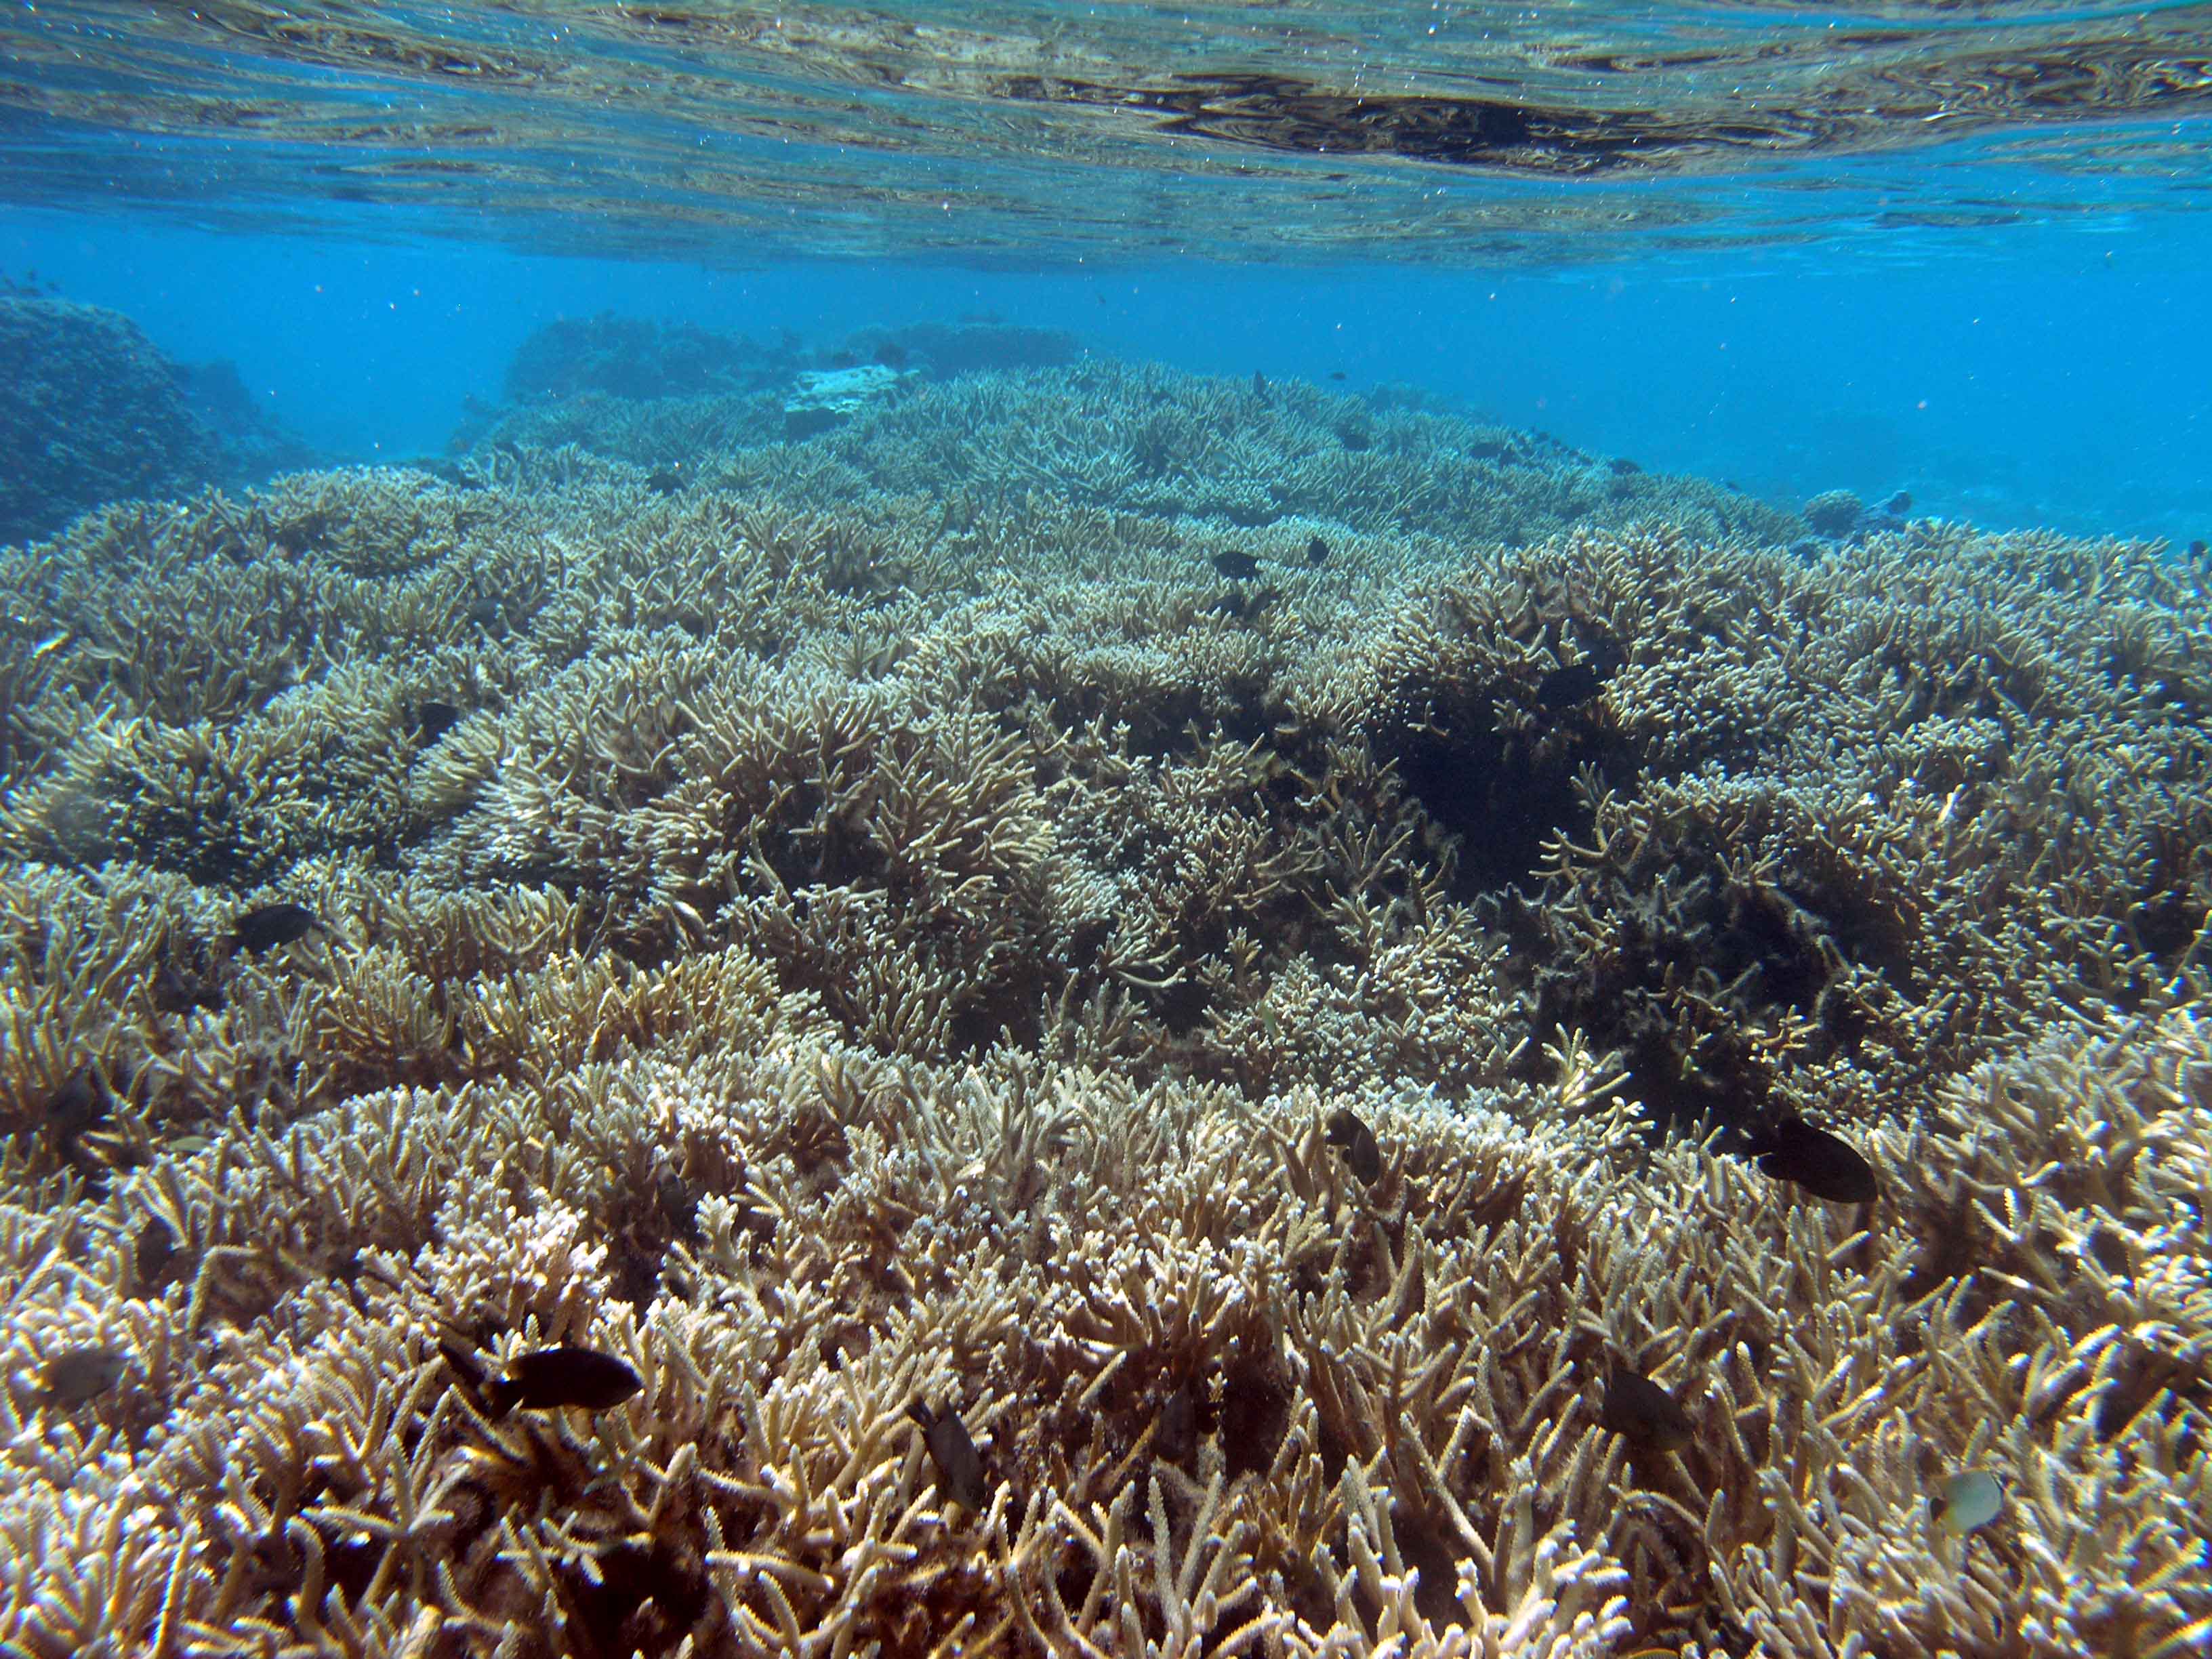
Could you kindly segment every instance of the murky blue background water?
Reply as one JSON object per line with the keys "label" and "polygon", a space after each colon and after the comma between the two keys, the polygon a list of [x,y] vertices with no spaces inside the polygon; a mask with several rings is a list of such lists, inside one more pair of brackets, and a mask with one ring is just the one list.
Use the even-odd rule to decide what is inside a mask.
{"label": "murky blue background water", "polygon": [[270,410],[321,447],[354,458],[436,453],[469,394],[493,397],[512,347],[546,319],[609,310],[817,340],[861,325],[981,313],[1074,331],[1097,349],[1230,374],[1418,382],[1593,450],[1725,478],[1787,504],[1836,485],[1985,524],[2191,538],[2212,533],[2212,273],[2209,5],[2142,9],[1895,7],[1850,15],[1741,8],[1540,7],[1520,10],[1293,6],[1007,8],[18,6],[0,30],[0,270],[127,313],[179,358],[232,357]]}

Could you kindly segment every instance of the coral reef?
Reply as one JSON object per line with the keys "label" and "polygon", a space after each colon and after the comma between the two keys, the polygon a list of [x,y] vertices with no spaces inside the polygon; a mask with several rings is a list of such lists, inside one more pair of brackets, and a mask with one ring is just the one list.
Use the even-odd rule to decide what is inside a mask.
{"label": "coral reef", "polygon": [[845,368],[802,372],[784,405],[786,436],[799,440],[833,428],[856,415],[869,412],[895,397],[902,373],[880,362]]}
{"label": "coral reef", "polygon": [[0,544],[50,534],[78,514],[112,501],[173,495],[203,484],[237,485],[310,460],[307,449],[254,407],[230,364],[181,367],[167,359],[129,319],[98,307],[32,295],[19,288],[0,295]]}
{"label": "coral reef", "polygon": [[451,447],[456,453],[556,448],[570,444],[653,469],[691,466],[721,453],[813,437],[878,404],[908,380],[940,380],[990,371],[1065,365],[1081,355],[1073,335],[989,321],[865,328],[838,344],[806,350],[789,334],[768,345],[687,324],[666,324],[606,313],[587,319],[560,319],[526,338],[509,365],[501,406],[471,401]]}
{"label": "coral reef", "polygon": [[[432,474],[356,470],[95,514],[0,562],[0,1284],[6,1287],[0,1642],[21,1655],[994,1655],[1516,1656],[2190,1655],[2212,1639],[2212,1243],[2203,1219],[2212,1158],[2212,802],[2206,574],[2145,547],[1918,524],[1802,558],[1799,522],[1707,485],[1623,471],[1421,406],[1091,364],[928,382],[808,443],[710,446],[672,490],[628,458],[505,441]],[[1874,1203],[1829,1204],[1760,1172],[1746,1138],[1795,1113],[1847,1139],[1877,1171]],[[500,1408],[502,1369],[564,1344],[618,1359],[641,1386],[605,1407]],[[1606,1402],[1624,1370],[1674,1401],[1687,1432],[1640,1437]],[[1996,1518],[1950,1525],[1929,1504],[1970,1474]]]}
{"label": "coral reef", "polygon": [[686,323],[667,323],[602,313],[589,318],[558,319],[537,329],[517,346],[505,378],[504,396],[517,404],[558,401],[590,392],[634,400],[768,391],[785,382],[800,364],[795,343],[788,339],[766,345]]}
{"label": "coral reef", "polygon": [[856,362],[876,362],[940,380],[979,373],[1062,367],[1085,355],[1080,338],[1066,331],[1007,324],[987,313],[957,323],[922,322],[890,328],[862,328],[830,355],[832,368],[843,357]]}
{"label": "coral reef", "polygon": [[[1659,518],[1692,534],[1785,542],[1803,532],[1799,520],[1744,495],[1693,478],[1620,470],[1547,436],[1488,425],[1395,387],[1359,398],[1288,381],[1256,396],[1250,382],[1204,379],[1160,367],[1096,358],[1066,366],[933,380],[918,370],[899,370],[902,396],[846,407],[851,420],[814,420],[788,414],[784,402],[757,395],[622,400],[594,397],[513,410],[457,437],[480,464],[499,449],[576,447],[649,469],[680,465],[685,479],[821,508],[844,507],[869,491],[939,500],[949,524],[967,527],[1036,496],[1148,519],[1206,519],[1229,533],[1310,520],[1376,534],[1527,544],[1576,525],[1622,527]],[[872,363],[844,373],[891,373]]]}
{"label": "coral reef", "polygon": [[1902,532],[1908,527],[1911,501],[1906,491],[1897,491],[1877,506],[1869,507],[1848,489],[1833,489],[1815,495],[1804,504],[1801,515],[1814,535],[1831,543],[1863,543],[1870,538]]}

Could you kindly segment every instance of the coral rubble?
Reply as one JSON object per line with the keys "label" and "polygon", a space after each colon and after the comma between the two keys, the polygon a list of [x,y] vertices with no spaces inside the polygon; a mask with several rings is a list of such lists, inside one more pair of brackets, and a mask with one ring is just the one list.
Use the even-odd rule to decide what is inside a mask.
{"label": "coral rubble", "polygon": [[[2142,547],[1917,525],[1801,559],[1786,514],[1430,410],[1086,363],[922,383],[804,445],[726,429],[664,489],[649,453],[501,441],[436,476],[360,470],[94,514],[0,566],[0,1286],[2,1643],[21,1655],[2190,1655],[2212,1639],[2212,1342],[2211,791],[2205,577]],[[1746,1154],[1798,1118],[1844,1141],[1880,1174],[1873,1202],[1826,1202]],[[635,1383],[503,1413],[484,1380],[563,1348]],[[1943,1515],[1969,1471],[1975,1526]]]}

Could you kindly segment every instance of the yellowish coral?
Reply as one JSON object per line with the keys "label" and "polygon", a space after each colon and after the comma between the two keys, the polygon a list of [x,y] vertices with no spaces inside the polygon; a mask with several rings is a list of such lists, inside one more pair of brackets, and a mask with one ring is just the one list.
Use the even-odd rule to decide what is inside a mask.
{"label": "yellowish coral", "polygon": [[[1255,415],[1247,392],[1077,371],[1075,402],[1006,378],[937,389],[874,417],[879,454],[735,454],[670,498],[620,461],[532,450],[472,463],[473,488],[364,472],[96,516],[8,574],[0,882],[0,1641],[21,1654],[1264,1656],[2189,1655],[2210,1641],[2212,1049],[2203,945],[2212,901],[2202,582],[2145,550],[1922,528],[1815,564],[1716,536],[1760,524],[1654,484],[1607,499],[1679,520],[1568,532],[1522,551],[1393,533],[1480,510],[1587,517],[1570,462],[1503,493],[1504,448],[1421,486],[1389,449],[1489,437],[1299,390]],[[1741,1137],[1794,1109],[1841,1132],[1875,1162],[1882,1199],[1845,1209],[1768,1179]],[[483,1383],[529,1350],[571,1342],[622,1358],[643,1386],[611,1410],[494,1413]],[[1603,1407],[1616,1364],[1668,1390],[1694,1429],[1674,1450],[1616,1433]],[[908,1410],[956,1413],[981,1452],[987,1495],[969,1508]],[[2003,1488],[1995,1520],[1954,1536],[1928,1501],[1966,1468]],[[303,905],[317,926],[262,951],[237,924],[269,902]],[[1380,1170],[1355,1167],[1327,1132],[1347,1111],[1375,1131]],[[114,1368],[106,1388],[58,1389],[55,1361],[91,1349]],[[1142,394],[1159,403],[1110,455],[1078,453]],[[114,668],[131,617],[150,630],[138,676]],[[1253,550],[1265,574],[1231,582],[1212,560]],[[1010,435],[987,458],[948,411]],[[951,455],[968,493],[920,494]]]}

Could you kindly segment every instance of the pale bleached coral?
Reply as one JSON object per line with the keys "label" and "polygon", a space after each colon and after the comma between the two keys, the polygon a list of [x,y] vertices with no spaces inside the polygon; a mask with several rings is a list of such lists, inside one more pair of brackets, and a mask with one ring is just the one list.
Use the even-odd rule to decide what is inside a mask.
{"label": "pale bleached coral", "polygon": [[[1821,563],[1660,527],[1571,534],[1527,551],[1395,535],[1276,501],[1278,439],[1345,410],[1310,391],[1158,390],[1261,428],[1186,478],[1164,460],[1146,488],[1285,510],[1254,530],[1088,501],[1041,459],[1012,493],[852,500],[857,465],[792,450],[787,496],[679,489],[577,451],[481,457],[465,490],[356,474],[93,519],[14,574],[4,835],[0,1291],[9,1305],[0,1638],[31,1651],[563,1655],[793,1652],[1536,1655],[2187,1652],[2204,1640],[2207,1079],[2202,586],[2145,550],[1921,527]],[[1727,1133],[1794,1108],[1839,1128],[1875,1158],[1885,1197],[1867,1211],[1822,1205],[1759,1174]],[[289,606],[137,684],[107,679],[100,617],[280,593]],[[620,1355],[643,1388],[608,1412],[493,1414],[481,1383],[520,1352],[565,1341]],[[969,442],[945,411],[1020,422],[1044,381],[932,389],[884,417],[885,477]],[[1695,1432],[1665,1451],[1604,1426],[1613,1364],[1671,1390]],[[986,1494],[968,1511],[906,1408],[957,1413],[982,1449]],[[1953,1538],[1926,1500],[1969,1466],[2005,1487],[1996,1521]],[[232,937],[248,906],[285,900],[319,925],[263,952]],[[91,1344],[122,1360],[112,1388],[62,1398],[46,1368]],[[1406,410],[1375,408],[1354,459],[1441,440]],[[1540,472],[1572,504],[1565,458],[1537,444],[1473,459]],[[1379,1138],[1371,1182],[1326,1133],[1343,1111]],[[1126,374],[1080,372],[1104,410],[1133,393]],[[1210,561],[1249,549],[1263,574],[1234,582]]]}
{"label": "pale bleached coral", "polygon": [[[233,1630],[372,1627],[552,1652],[599,1650],[619,1626],[655,1652],[688,1630],[708,1650],[799,1638],[975,1651],[1204,1638],[1206,1651],[1362,1652],[1620,1653],[1636,1638],[1844,1653],[1853,1633],[1899,1651],[1990,1650],[2027,1629],[2051,1652],[2185,1652],[2200,1624],[2201,1407],[2168,1389],[2110,1421],[2127,1378],[2101,1355],[2204,1323],[2201,1282],[2113,1327],[2112,1306],[2055,1303],[2038,1319],[1905,1289],[1915,1233],[1946,1213],[1908,1188],[1870,1234],[1695,1147],[1582,1173],[1536,1100],[1525,1120],[1365,1100],[1391,1153],[1377,1187],[1361,1189],[1319,1136],[1322,1096],[1251,1107],[1217,1091],[1016,1066],[935,1079],[797,1041],[777,1060],[636,1058],[574,1070],[561,1088],[371,1099],[304,1121],[284,1140],[231,1129],[167,1192],[134,1183],[76,1247],[95,1265],[27,1285],[20,1329],[124,1335],[148,1369],[96,1412],[167,1411],[179,1431],[99,1478],[104,1494],[157,1490],[188,1525],[156,1531],[136,1617],[161,1585],[187,1619]],[[2173,1194],[2050,1205],[2063,1227],[2152,1235],[2166,1273],[2203,1273],[2202,1227],[2175,1202],[2207,1146],[2212,1047],[2181,1020],[2156,1033],[2102,1038],[2043,1085],[2056,1117],[2018,1139],[1942,1127],[1879,1133],[1894,1168],[1914,1134],[1997,1194],[2110,1106],[2117,1060],[2175,1170]],[[629,1358],[647,1382],[638,1400],[593,1422],[483,1418],[435,1346],[588,1340]],[[1608,1353],[1655,1372],[1690,1406],[1697,1441],[1653,1462],[1597,1426],[1597,1380]],[[917,1395],[963,1408],[992,1472],[986,1513],[949,1510],[901,1408]],[[70,1304],[132,1240],[131,1212],[171,1217],[186,1267],[149,1303]],[[1996,1472],[2013,1495],[1996,1529],[1954,1540],[1933,1529],[1925,1498],[1945,1469],[1971,1462]],[[617,1300],[620,1255],[665,1255],[657,1297]],[[683,1218],[657,1188],[671,1168],[715,1186]],[[1999,1247],[1966,1269],[1986,1295],[2017,1276]],[[82,1477],[68,1455],[15,1476],[24,1487]],[[167,1587],[188,1547],[221,1569]],[[2046,1053],[1988,1077],[2051,1077]],[[61,1546],[59,1508],[26,1541]],[[19,1395],[27,1429],[54,1411]]]}

